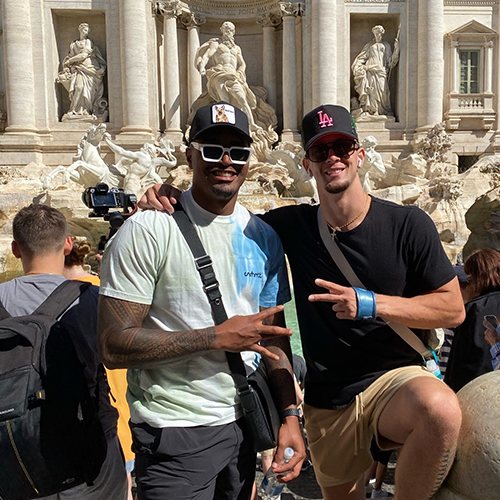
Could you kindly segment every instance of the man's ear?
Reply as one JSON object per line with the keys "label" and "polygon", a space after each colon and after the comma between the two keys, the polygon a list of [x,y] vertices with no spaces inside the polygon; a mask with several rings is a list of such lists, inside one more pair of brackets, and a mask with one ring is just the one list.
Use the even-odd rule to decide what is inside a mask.
{"label": "man's ear", "polygon": [[73,242],[71,238],[71,236],[67,236],[63,247],[65,256],[70,254],[73,247]]}
{"label": "man's ear", "polygon": [[13,254],[17,259],[21,258],[21,252],[18,245],[16,241],[13,240],[11,244],[11,249]]}
{"label": "man's ear", "polygon": [[309,176],[312,178],[313,176],[311,172],[309,166],[310,168],[310,160],[306,157],[304,157],[302,163],[304,168]]}
{"label": "man's ear", "polygon": [[362,165],[366,155],[366,153],[364,149],[360,147],[357,152],[358,156],[358,162],[357,167],[360,168],[361,168]]}
{"label": "man's ear", "polygon": [[192,168],[192,159],[191,148],[189,145],[186,149],[185,153],[189,168],[193,169]]}

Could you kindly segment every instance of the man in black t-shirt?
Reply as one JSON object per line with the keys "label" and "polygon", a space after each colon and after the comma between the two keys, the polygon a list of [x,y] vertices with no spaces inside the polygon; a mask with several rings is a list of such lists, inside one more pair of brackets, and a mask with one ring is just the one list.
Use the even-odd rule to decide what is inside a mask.
{"label": "man in black t-shirt", "polygon": [[[386,322],[397,322],[411,328],[422,339],[424,329],[456,326],[463,321],[465,313],[455,273],[444,252],[432,220],[417,207],[399,205],[369,196],[363,190],[358,173],[366,153],[359,145],[355,122],[347,110],[339,106],[323,105],[309,112],[303,119],[304,168],[316,180],[321,207],[305,205],[284,207],[265,214],[263,218],[279,234],[291,267],[304,354],[307,364],[304,413],[315,473],[326,500],[361,499],[365,497],[363,473],[371,465],[370,442],[374,434],[381,449],[401,448],[396,475],[396,499],[411,500],[431,498],[443,481],[452,463],[461,422],[461,413],[456,396],[448,387],[423,367],[423,358],[393,331]],[[365,287],[353,289],[333,260],[320,233],[320,226],[326,231],[326,238],[333,238]],[[143,207],[171,209],[169,202],[170,190],[156,186],[141,202]]]}

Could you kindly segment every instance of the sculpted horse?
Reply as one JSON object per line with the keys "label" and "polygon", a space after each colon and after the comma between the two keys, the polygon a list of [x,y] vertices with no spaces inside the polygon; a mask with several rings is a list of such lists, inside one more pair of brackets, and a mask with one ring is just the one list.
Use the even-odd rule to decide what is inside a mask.
{"label": "sculpted horse", "polygon": [[109,187],[119,187],[122,181],[123,177],[113,165],[107,165],[101,157],[100,144],[106,133],[106,126],[103,122],[99,124],[91,126],[83,137],[78,147],[78,151],[73,159],[73,163],[67,167],[60,165],[47,175],[43,181],[43,187],[45,190],[50,189],[52,180],[59,174],[63,172],[62,185],[66,184],[71,180],[80,184],[87,188],[102,182],[106,183]]}

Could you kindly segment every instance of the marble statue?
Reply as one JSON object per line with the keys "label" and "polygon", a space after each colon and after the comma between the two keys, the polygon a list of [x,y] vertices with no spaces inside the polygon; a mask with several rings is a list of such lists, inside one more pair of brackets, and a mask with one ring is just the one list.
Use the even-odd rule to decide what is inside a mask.
{"label": "marble statue", "polygon": [[79,25],[80,38],[72,42],[68,53],[63,62],[63,70],[58,74],[56,82],[62,84],[69,94],[70,106],[69,111],[63,116],[62,121],[75,120],[89,121],[88,120],[106,121],[108,113],[108,104],[104,96],[104,76],[106,69],[106,62],[96,44],[88,38],[90,27],[86,22]]}
{"label": "marble statue", "polygon": [[418,152],[428,163],[445,162],[448,151],[452,148],[452,143],[451,136],[446,131],[445,122],[437,123],[418,144]]}
{"label": "marble statue", "polygon": [[[158,168],[163,167],[170,169],[176,166],[177,160],[173,153],[175,148],[172,142],[163,137],[159,140],[160,146],[149,143],[144,144],[140,150],[135,152],[126,150],[112,141],[104,123],[99,123],[90,127],[78,146],[78,151],[69,167],[59,165],[43,179],[43,189],[48,190],[55,177],[61,173],[63,174],[62,185],[67,184],[71,180],[87,188],[102,182],[106,183],[109,187],[122,187],[126,193],[133,193],[139,196],[147,187],[163,181],[157,172]],[[102,159],[100,145],[103,140],[119,158],[117,163],[109,165]]]}
{"label": "marble statue", "polygon": [[234,41],[235,27],[233,23],[226,21],[221,26],[222,39],[212,38],[200,46],[196,53],[194,64],[201,75],[207,75],[207,91],[201,94],[193,104],[188,122],[191,123],[192,118],[199,107],[212,102],[225,101],[244,111],[248,118],[251,134],[254,141],[253,147],[255,155],[263,160],[265,156],[265,151],[278,141],[278,136],[275,131],[277,124],[277,117],[273,108],[265,102],[268,93],[261,87],[249,87],[246,78],[246,66],[241,49]]}
{"label": "marble statue", "polygon": [[95,186],[98,182],[103,182],[112,187],[119,187],[123,177],[113,166],[108,166],[101,157],[100,143],[107,133],[105,124],[101,123],[96,125],[91,125],[78,146],[78,152],[73,158],[73,163],[68,167],[61,165],[57,167],[44,178],[43,183],[43,189],[47,190],[51,188],[51,183],[58,174],[63,173],[62,185],[68,184],[69,179],[84,186],[85,188]]}
{"label": "marble statue", "polygon": [[[252,111],[257,106],[257,101],[246,80],[246,64],[243,58],[241,48],[234,42],[235,28],[233,23],[226,21],[221,26],[222,40],[214,38],[200,46],[196,54],[195,65],[201,75],[207,75],[207,90],[215,101],[225,101],[239,108],[245,112],[249,120],[250,130],[254,130],[258,127],[254,121]],[[206,66],[210,60],[212,65],[207,71]]]}
{"label": "marble statue", "polygon": [[374,187],[375,181],[386,174],[385,166],[381,154],[376,151],[375,148],[378,144],[378,142],[374,136],[366,136],[361,142],[361,147],[365,150],[366,154],[363,164],[359,171],[359,175],[365,192],[370,193]]}
{"label": "marble statue", "polygon": [[[154,184],[163,182],[156,170],[161,167],[172,168],[176,166],[177,160],[173,154],[174,148],[173,144],[170,140],[161,142],[162,146],[160,149],[151,143],[145,143],[139,151],[130,151],[112,142],[111,137],[109,133],[104,133],[104,140],[110,149],[116,154],[120,156],[119,160],[113,167],[124,176],[123,187],[125,193],[132,193],[140,196],[146,189]],[[159,153],[164,154],[165,157],[158,156]]]}
{"label": "marble statue", "polygon": [[399,60],[399,31],[394,43],[394,51],[391,50],[390,44],[382,39],[385,31],[381,25],[377,25],[372,28],[374,39],[365,45],[352,64],[352,69],[355,85],[355,89],[359,96],[359,104],[363,114],[370,115],[393,116],[390,99],[389,83],[391,71],[397,64]]}

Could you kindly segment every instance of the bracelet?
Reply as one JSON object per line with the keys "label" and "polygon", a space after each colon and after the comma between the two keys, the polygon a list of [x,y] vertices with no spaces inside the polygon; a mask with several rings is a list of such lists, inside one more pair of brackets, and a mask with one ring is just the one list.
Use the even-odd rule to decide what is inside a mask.
{"label": "bracelet", "polygon": [[376,318],[376,305],[375,292],[356,287],[352,287],[356,294],[357,302],[357,314],[354,320],[372,320]]}
{"label": "bracelet", "polygon": [[302,416],[302,413],[300,409],[296,408],[289,408],[291,409],[286,409],[281,412],[280,413],[280,420],[283,421],[286,417],[291,416],[295,416],[299,418],[303,417]]}

